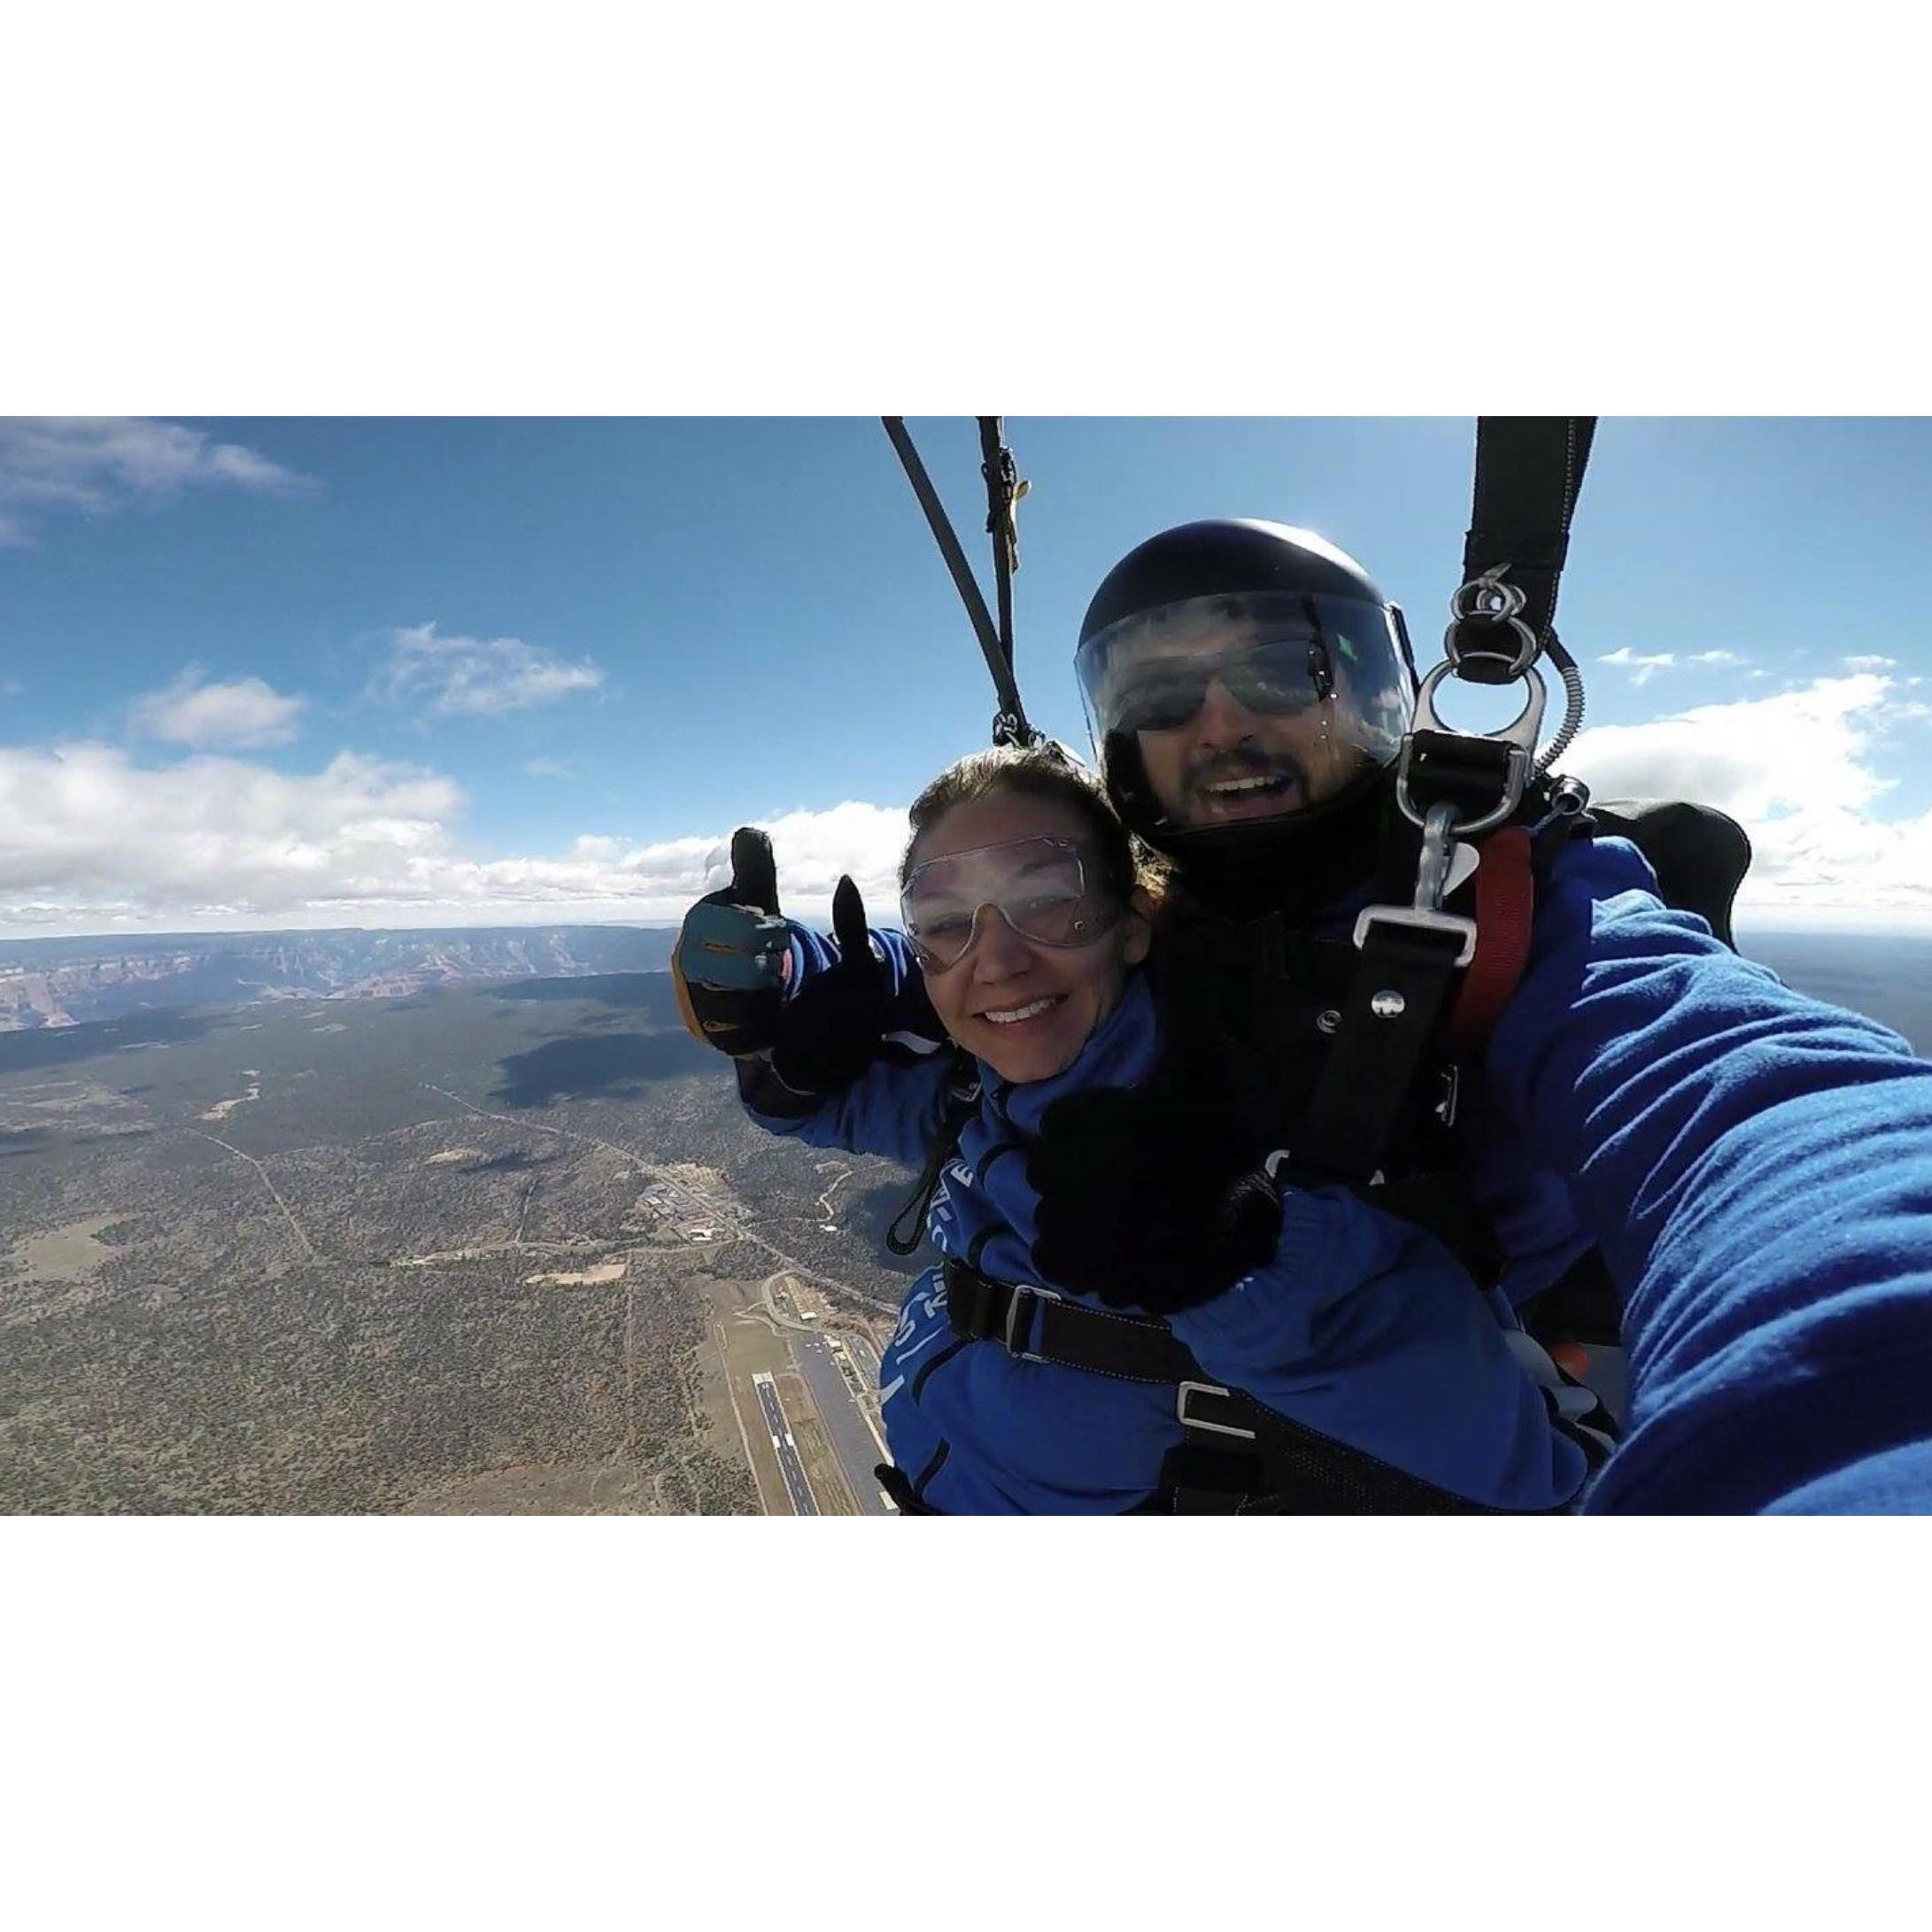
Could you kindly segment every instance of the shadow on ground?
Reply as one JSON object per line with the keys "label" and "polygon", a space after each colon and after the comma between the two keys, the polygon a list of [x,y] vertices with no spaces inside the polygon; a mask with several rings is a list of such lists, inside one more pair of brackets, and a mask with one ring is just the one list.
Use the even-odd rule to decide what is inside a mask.
{"label": "shadow on ground", "polygon": [[0,1074],[77,1063],[135,1047],[157,1047],[205,1038],[218,1024],[229,1024],[233,1015],[156,1009],[109,1021],[88,1023],[70,1027],[27,1030],[0,1033]]}
{"label": "shadow on ground", "polygon": [[544,1106],[561,1097],[634,1097],[651,1083],[692,1074],[716,1075],[720,1070],[720,1056],[681,1031],[648,1034],[630,1032],[589,1039],[567,1038],[553,1040],[528,1052],[509,1056],[498,1063],[501,1083],[492,1091],[491,1099],[513,1108]]}
{"label": "shadow on ground", "polygon": [[535,1001],[586,1001],[614,1008],[638,1010],[668,1026],[682,1025],[670,976],[666,972],[650,973],[626,973],[537,978],[496,986],[491,989],[498,998]]}

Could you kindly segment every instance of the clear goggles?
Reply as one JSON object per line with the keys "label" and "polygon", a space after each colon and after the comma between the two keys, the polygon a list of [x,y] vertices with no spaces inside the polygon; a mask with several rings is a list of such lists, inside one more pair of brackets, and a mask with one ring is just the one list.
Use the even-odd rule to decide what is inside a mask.
{"label": "clear goggles", "polygon": [[1121,900],[1092,877],[1078,843],[1063,838],[1040,835],[983,846],[923,862],[910,872],[900,895],[901,923],[927,970],[943,970],[962,960],[978,935],[980,914],[990,907],[1029,944],[1072,949],[1091,944],[1118,922],[1126,909]]}
{"label": "clear goggles", "polygon": [[1391,755],[1400,741],[1412,689],[1406,660],[1387,608],[1351,599],[1253,593],[1189,599],[1128,619],[1088,640],[1077,656],[1077,669],[1096,746],[1115,733],[1136,734],[1179,729],[1198,715],[1217,682],[1236,704],[1260,717],[1282,718],[1307,713],[1333,698],[1364,751],[1379,757]]}

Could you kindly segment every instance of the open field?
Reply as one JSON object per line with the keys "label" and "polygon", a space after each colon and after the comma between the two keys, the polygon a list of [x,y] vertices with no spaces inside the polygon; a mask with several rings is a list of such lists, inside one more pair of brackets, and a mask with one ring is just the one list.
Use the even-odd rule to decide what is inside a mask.
{"label": "open field", "polygon": [[826,1511],[852,1507],[784,1333],[754,1308],[779,1255],[813,1279],[817,1305],[885,1314],[905,1277],[852,1227],[854,1202],[893,1200],[897,1169],[847,1160],[838,1200],[849,1232],[827,1236],[823,1156],[761,1134],[741,1118],[723,1063],[669,1027],[663,975],[601,978],[591,997],[568,981],[345,1002],[281,1001],[221,1012],[163,1013],[0,1038],[0,1511],[97,1513],[746,1512],[784,1492],[735,1418],[755,1368],[781,1376]]}

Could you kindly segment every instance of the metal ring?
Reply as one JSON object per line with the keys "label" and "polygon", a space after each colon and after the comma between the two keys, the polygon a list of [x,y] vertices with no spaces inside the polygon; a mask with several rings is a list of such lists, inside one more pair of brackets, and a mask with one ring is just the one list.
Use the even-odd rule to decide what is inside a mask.
{"label": "metal ring", "polygon": [[[1519,616],[1512,615],[1493,622],[1507,626],[1519,639],[1514,657],[1508,661],[1510,676],[1519,676],[1527,672],[1540,653],[1540,645],[1534,631],[1526,622]],[[1458,633],[1464,622],[1469,621],[1490,622],[1486,619],[1466,620],[1459,618],[1447,629],[1443,647],[1450,666],[1458,668],[1465,653],[1458,643]],[[1465,654],[1503,658],[1502,651],[1478,648],[1472,646]]]}
{"label": "metal ring", "polygon": [[1461,621],[1502,622],[1519,615],[1526,604],[1526,594],[1521,587],[1503,581],[1499,576],[1477,576],[1459,587],[1449,600],[1452,615]]}

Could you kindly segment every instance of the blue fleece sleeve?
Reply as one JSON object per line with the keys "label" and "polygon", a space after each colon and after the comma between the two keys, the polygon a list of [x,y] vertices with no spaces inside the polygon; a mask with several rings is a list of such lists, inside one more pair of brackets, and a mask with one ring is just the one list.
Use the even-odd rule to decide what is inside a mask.
{"label": "blue fleece sleeve", "polygon": [[[903,934],[889,929],[871,931],[884,957],[891,988],[883,1054],[859,1080],[835,1093],[808,1095],[787,1087],[767,1062],[740,1063],[739,1094],[749,1118],[767,1131],[808,1143],[919,1163],[944,1117],[947,1090],[954,1068],[954,1055],[932,1045],[946,1039],[927,1001],[916,954]],[[786,997],[793,997],[811,976],[837,963],[840,954],[836,941],[792,922]]]}
{"label": "blue fleece sleeve", "polygon": [[[1897,1508],[1900,1485],[1932,1474],[1921,1446],[1932,1441],[1932,1067],[1886,1027],[1789,990],[1766,969],[1729,953],[1696,916],[1663,907],[1647,863],[1626,841],[1603,838],[1563,855],[1540,910],[1526,978],[1490,1043],[1490,1089],[1513,1125],[1570,1176],[1573,1196],[1623,1293],[1631,1381],[1629,1435],[1592,1488],[1587,1508],[1633,1512]],[[1922,1488],[1915,1506],[1932,1511],[1932,1488]]]}
{"label": "blue fleece sleeve", "polygon": [[817,1096],[792,1095],[798,1109],[777,1111],[760,1101],[773,1091],[769,1086],[740,1078],[740,1094],[748,1117],[769,1132],[814,1145],[879,1155],[914,1164],[922,1162],[944,1118],[947,1089],[956,1065],[952,1055],[939,1051],[916,1061],[876,1060],[861,1078],[841,1090]]}

